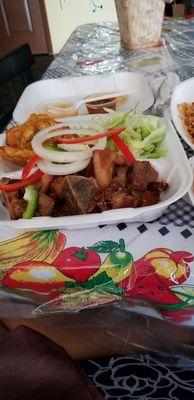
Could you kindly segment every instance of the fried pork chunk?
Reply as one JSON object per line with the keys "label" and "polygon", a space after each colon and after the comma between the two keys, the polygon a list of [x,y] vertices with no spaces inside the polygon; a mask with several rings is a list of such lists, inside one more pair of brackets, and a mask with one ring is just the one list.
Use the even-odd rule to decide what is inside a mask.
{"label": "fried pork chunk", "polygon": [[95,179],[77,175],[70,175],[66,176],[56,176],[52,181],[49,188],[48,193],[49,196],[56,200],[56,204],[54,210],[54,214],[60,216],[64,211],[67,215],[86,214],[92,212],[96,205],[94,198],[98,194],[99,190],[96,183]]}
{"label": "fried pork chunk", "polygon": [[[27,202],[23,199],[24,191],[25,190],[19,190],[11,192],[1,191],[1,197],[4,205],[5,205],[9,212],[10,218],[14,220],[18,219],[22,217],[27,205]],[[17,180],[6,178],[2,178],[0,181],[2,184],[6,185],[17,182]]]}
{"label": "fried pork chunk", "polygon": [[[100,192],[95,198],[97,206],[100,211],[122,208],[132,207],[133,208],[143,206],[141,207],[157,204],[160,200],[160,193],[168,188],[166,181],[157,181],[158,177],[158,173],[152,166],[149,161],[135,161],[131,167],[121,162],[119,166],[116,159],[110,152],[104,151],[97,152],[96,161],[96,167],[94,171],[97,182],[101,184],[100,180],[103,176],[103,182],[105,186],[100,186]],[[106,165],[112,166],[107,173]],[[112,177],[110,180],[110,174]]]}
{"label": "fried pork chunk", "polygon": [[11,219],[16,220],[22,218],[22,217],[27,205],[27,203],[24,199],[20,198],[20,196],[18,192],[4,192],[3,197],[5,205],[7,208],[9,212],[10,216]]}
{"label": "fried pork chunk", "polygon": [[140,193],[140,204],[142,207],[152,205],[159,203],[160,199],[160,193],[157,191],[149,191],[147,190]]}
{"label": "fried pork chunk", "polygon": [[132,186],[134,190],[138,190],[142,191],[146,190],[148,184],[155,182],[158,178],[158,173],[152,166],[149,161],[134,161],[133,166]]}
{"label": "fried pork chunk", "polygon": [[54,199],[53,199],[49,196],[43,193],[39,193],[38,206],[36,213],[36,216],[52,216],[53,211],[55,203]]}
{"label": "fried pork chunk", "polygon": [[124,157],[121,155],[117,155],[116,151],[106,149],[104,150],[95,150],[93,154],[93,161],[94,175],[98,185],[100,188],[104,188],[110,185],[112,181],[113,174],[115,165],[123,166],[126,165],[126,161]]}
{"label": "fried pork chunk", "polygon": [[114,209],[124,208],[128,207],[132,207],[134,208],[138,206],[138,201],[136,197],[129,194],[127,192],[124,186],[116,183],[113,183],[105,189],[98,195],[97,195],[95,199],[97,205],[101,211],[104,211]]}

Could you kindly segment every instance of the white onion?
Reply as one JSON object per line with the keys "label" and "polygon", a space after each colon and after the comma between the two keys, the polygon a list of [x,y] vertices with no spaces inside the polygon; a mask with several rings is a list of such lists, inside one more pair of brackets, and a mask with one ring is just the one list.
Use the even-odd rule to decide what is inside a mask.
{"label": "white onion", "polygon": [[90,161],[90,158],[80,161],[76,161],[71,163],[65,164],[55,164],[49,161],[43,160],[39,161],[37,164],[39,169],[44,173],[46,173],[50,175],[66,175],[70,174],[75,173],[84,169],[85,168],[86,168]]}
{"label": "white onion", "polygon": [[88,145],[88,144],[75,143],[73,144],[58,143],[57,146],[62,149],[68,151],[83,151],[88,150],[90,149]]}
{"label": "white onion", "polygon": [[[92,152],[95,150],[103,150],[106,146],[107,141],[106,136],[105,138],[101,138],[96,140],[90,143],[94,146],[90,147],[88,145],[84,145],[82,144],[83,147],[82,148],[84,150],[90,149],[91,153]],[[78,149],[81,150],[81,146],[81,144],[76,144],[77,143],[73,144],[58,144],[58,148],[59,147],[67,151],[70,150],[70,151],[73,150],[77,151]],[[74,145],[75,147],[75,148],[73,147]],[[80,147],[78,147],[79,145]]]}
{"label": "white onion", "polygon": [[[43,159],[53,162],[57,162],[61,163],[70,162],[76,161],[77,159],[82,160],[88,158],[92,156],[93,149],[83,151],[67,152],[61,153],[44,148],[43,143],[47,140],[64,134],[70,135],[74,134],[86,136],[86,135],[91,136],[91,131],[87,130],[72,129],[63,129],[65,130],[58,129],[66,126],[63,122],[43,129],[35,135],[31,142],[34,152]],[[100,149],[103,147],[100,141]],[[106,137],[105,139],[105,144],[104,149],[106,145]]]}
{"label": "white onion", "polygon": [[92,152],[95,150],[101,150],[105,149],[107,142],[107,138],[105,137],[103,138],[98,139],[98,140],[95,146],[92,147]]}
{"label": "white onion", "polygon": [[67,152],[67,151],[62,152],[58,152],[50,150],[51,154],[50,156],[46,155],[43,157],[42,158],[48,161],[59,163],[66,163],[73,162],[77,160],[83,160],[92,156],[92,152],[91,150],[81,151],[71,151]]}
{"label": "white onion", "polygon": [[61,123],[45,128],[36,134],[32,140],[31,144],[34,151],[41,159],[37,164],[39,169],[43,172],[48,174],[57,175],[64,175],[74,173],[80,171],[86,167],[89,163],[92,156],[94,150],[102,150],[106,147],[107,139],[106,137],[95,140],[92,144],[95,144],[90,148],[87,141],[87,144],[81,144],[77,143],[71,144],[59,144],[59,148],[60,147],[68,151],[60,152],[56,152],[55,150],[47,149],[42,145],[46,140],[66,134],[69,135],[75,134],[85,136],[93,136],[97,133],[93,132],[93,135],[91,135],[91,131],[87,130],[73,129],[61,129],[66,127],[65,123]]}

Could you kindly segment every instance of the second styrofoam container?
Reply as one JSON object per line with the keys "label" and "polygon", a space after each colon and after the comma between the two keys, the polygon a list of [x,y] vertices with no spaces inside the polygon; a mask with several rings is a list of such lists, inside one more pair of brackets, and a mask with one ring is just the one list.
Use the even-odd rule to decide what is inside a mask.
{"label": "second styrofoam container", "polygon": [[190,78],[190,79],[184,81],[175,86],[171,98],[171,111],[172,119],[178,132],[182,137],[187,144],[194,150],[194,145],[188,135],[186,131],[183,123],[179,115],[178,109],[178,105],[184,103],[190,103],[194,102],[194,78]]}
{"label": "second styrofoam container", "polygon": [[193,173],[193,183],[189,191],[189,196],[192,204],[194,207],[194,156],[189,159],[189,160]]}

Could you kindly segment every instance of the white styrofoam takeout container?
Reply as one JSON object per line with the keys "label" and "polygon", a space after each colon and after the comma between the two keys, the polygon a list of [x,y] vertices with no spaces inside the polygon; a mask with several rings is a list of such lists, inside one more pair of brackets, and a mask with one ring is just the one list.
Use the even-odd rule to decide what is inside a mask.
{"label": "white styrofoam takeout container", "polygon": [[178,104],[186,103],[190,103],[194,102],[194,78],[190,78],[190,79],[184,81],[175,86],[171,98],[171,111],[172,119],[178,132],[189,146],[194,150],[194,145],[188,136],[182,121],[179,115],[178,108]]}
{"label": "white styrofoam takeout container", "polygon": [[[138,107],[142,112],[148,109],[153,105],[154,99],[152,92],[143,74],[131,72],[121,72],[117,73],[87,76],[50,79],[38,81],[27,86],[19,100],[13,113],[13,117],[16,123],[24,123],[30,115],[35,112],[38,113],[44,112],[44,107],[51,104],[62,103],[72,103],[94,93],[105,92],[113,92],[127,91],[132,93],[124,104],[117,107],[117,111],[127,110],[131,107],[138,103]],[[86,105],[79,108],[79,114],[86,114],[87,112]]]}
{"label": "white styrofoam takeout container", "polygon": [[193,206],[194,206],[194,156],[189,159],[189,160],[193,173],[193,183],[189,191],[189,196]]}
{"label": "white styrofoam takeout container", "polygon": [[[4,227],[19,230],[29,230],[62,228],[73,229],[87,228],[105,224],[116,224],[122,222],[147,222],[155,220],[162,215],[162,214],[171,203],[175,202],[186,194],[192,185],[193,177],[191,166],[176,132],[171,122],[168,120],[161,119],[161,122],[166,123],[166,136],[160,147],[167,149],[167,156],[159,159],[153,159],[149,161],[159,173],[159,178],[164,179],[169,183],[169,187],[167,191],[162,193],[161,200],[158,204],[145,207],[116,209],[99,213],[58,217],[35,217],[29,220],[9,220],[9,215],[7,210],[0,202],[0,230]],[[0,177],[6,176],[18,177],[21,175],[16,166],[0,159]],[[69,126],[77,127],[81,124],[82,126],[94,116],[87,116],[73,117],[69,119],[65,119]],[[0,135],[0,145],[4,145],[5,141],[5,135]],[[104,113],[101,118],[107,118],[110,116]]]}

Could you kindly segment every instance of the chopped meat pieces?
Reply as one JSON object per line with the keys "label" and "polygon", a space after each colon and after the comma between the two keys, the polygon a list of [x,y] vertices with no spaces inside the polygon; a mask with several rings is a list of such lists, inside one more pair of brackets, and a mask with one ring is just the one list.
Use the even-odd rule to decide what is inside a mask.
{"label": "chopped meat pieces", "polygon": [[158,172],[154,169],[149,161],[134,161],[133,166],[133,172],[132,185],[133,189],[143,191],[147,190],[146,189],[148,184],[154,182],[158,179]]}
{"label": "chopped meat pieces", "polygon": [[119,196],[123,196],[123,190],[124,192],[123,186],[120,186],[116,184],[113,184],[103,190],[100,194],[96,196],[95,200],[97,205],[100,209],[102,211],[108,210],[112,209],[112,205],[114,200],[115,195]]}
{"label": "chopped meat pieces", "polygon": [[63,199],[65,195],[65,190],[64,185],[66,182],[66,176],[55,176],[53,180],[51,182],[49,186],[48,195],[54,199]]}
{"label": "chopped meat pieces", "polygon": [[114,164],[116,156],[115,152],[111,150],[95,150],[93,154],[94,175],[96,179],[97,183],[100,188],[104,188],[110,185],[112,180],[112,177],[114,169]]}
{"label": "chopped meat pieces", "polygon": [[127,171],[127,165],[126,160],[122,155],[118,155],[115,151],[106,149],[104,150],[95,150],[93,155],[93,159],[94,175],[96,179],[98,186],[103,189],[104,188],[108,187],[112,182],[112,180],[113,174],[117,175],[116,169],[120,167],[121,168],[125,168],[121,171]]}
{"label": "chopped meat pieces", "polygon": [[125,157],[116,153],[115,162],[116,165],[118,165],[122,166],[127,165],[127,162]]}
{"label": "chopped meat pieces", "polygon": [[71,215],[80,214],[86,214],[92,212],[96,204],[94,200],[95,197],[98,193],[98,188],[96,182],[94,178],[88,178],[81,176],[71,175],[66,176],[63,184],[64,194],[64,199],[67,205],[69,210],[71,211]]}
{"label": "chopped meat pieces", "polygon": [[149,161],[135,161],[132,168],[125,165],[115,165],[111,184],[107,187],[103,188],[100,194],[96,198],[97,207],[102,211],[128,207],[136,208],[134,207],[154,205],[158,203],[160,199],[160,192],[166,190],[168,186],[166,182],[164,181],[157,182],[158,173],[152,166]]}
{"label": "chopped meat pieces", "polygon": [[[94,212],[101,212],[114,209],[144,207],[156,204],[160,201],[160,193],[164,191],[168,188],[168,184],[164,181],[158,181],[158,172],[154,169],[149,161],[134,161],[133,165],[129,167],[124,158],[113,151],[104,149],[106,150],[95,150],[93,157],[87,168],[75,174],[63,176],[55,176],[43,174],[38,185],[39,197],[39,201],[35,216],[52,216],[54,217],[87,214]],[[3,200],[9,211],[11,219],[17,219],[22,217],[28,203],[23,199],[24,189],[13,192],[1,191]],[[5,184],[16,182],[8,178],[4,178],[0,181]]]}
{"label": "chopped meat pieces", "polygon": [[127,174],[128,167],[127,165],[121,166],[116,165],[114,169],[114,172],[112,181],[115,182],[125,185],[126,184]]}
{"label": "chopped meat pieces", "polygon": [[140,204],[142,207],[147,206],[153,205],[159,203],[160,197],[159,193],[158,191],[152,192],[154,191],[150,191],[146,190],[148,191],[141,192],[140,197]]}
{"label": "chopped meat pieces", "polygon": [[38,207],[36,212],[36,216],[52,216],[54,205],[55,205],[55,201],[50,197],[43,193],[40,193],[39,196]]}
{"label": "chopped meat pieces", "polygon": [[149,184],[147,188],[148,190],[153,191],[157,191],[161,192],[165,191],[168,187],[168,186],[167,182],[163,181],[158,181],[160,182],[154,182]]}
{"label": "chopped meat pieces", "polygon": [[115,195],[114,199],[113,200],[112,207],[113,209],[122,208],[130,208],[128,207],[136,208],[138,205],[138,200],[135,196],[129,195],[127,195],[123,194],[123,196],[119,195]]}
{"label": "chopped meat pieces", "polygon": [[[22,218],[24,212],[27,206],[27,203],[23,198],[24,191],[19,190],[11,192],[1,191],[3,202],[7,208],[9,212],[10,216],[11,219],[16,220],[20,218]],[[0,182],[3,184],[15,183],[17,180],[10,179],[8,178],[2,178]]]}
{"label": "chopped meat pieces", "polygon": [[50,183],[51,183],[53,179],[53,175],[49,175],[45,173],[45,175],[44,173],[41,177],[41,184],[39,192],[42,193],[46,193],[48,191]]}
{"label": "chopped meat pieces", "polygon": [[55,200],[55,203],[53,211],[53,217],[58,217],[72,215],[71,212],[71,207],[68,207],[65,200],[63,199],[59,199]]}
{"label": "chopped meat pieces", "polygon": [[87,167],[82,171],[80,171],[80,175],[87,177],[94,177],[94,171],[93,160],[92,157]]}
{"label": "chopped meat pieces", "polygon": [[120,208],[131,207],[137,207],[138,203],[138,200],[133,196],[127,194],[124,187],[121,185],[115,183],[106,188],[96,197],[96,201],[97,205],[101,211],[103,211]]}
{"label": "chopped meat pieces", "polygon": [[[6,201],[7,207],[9,211],[11,219],[15,220],[21,218],[22,218],[24,212],[27,206],[27,202],[23,199],[19,198],[18,193],[16,192],[11,192],[7,193],[7,191],[5,195],[7,197]],[[5,200],[5,197],[4,198]]]}

